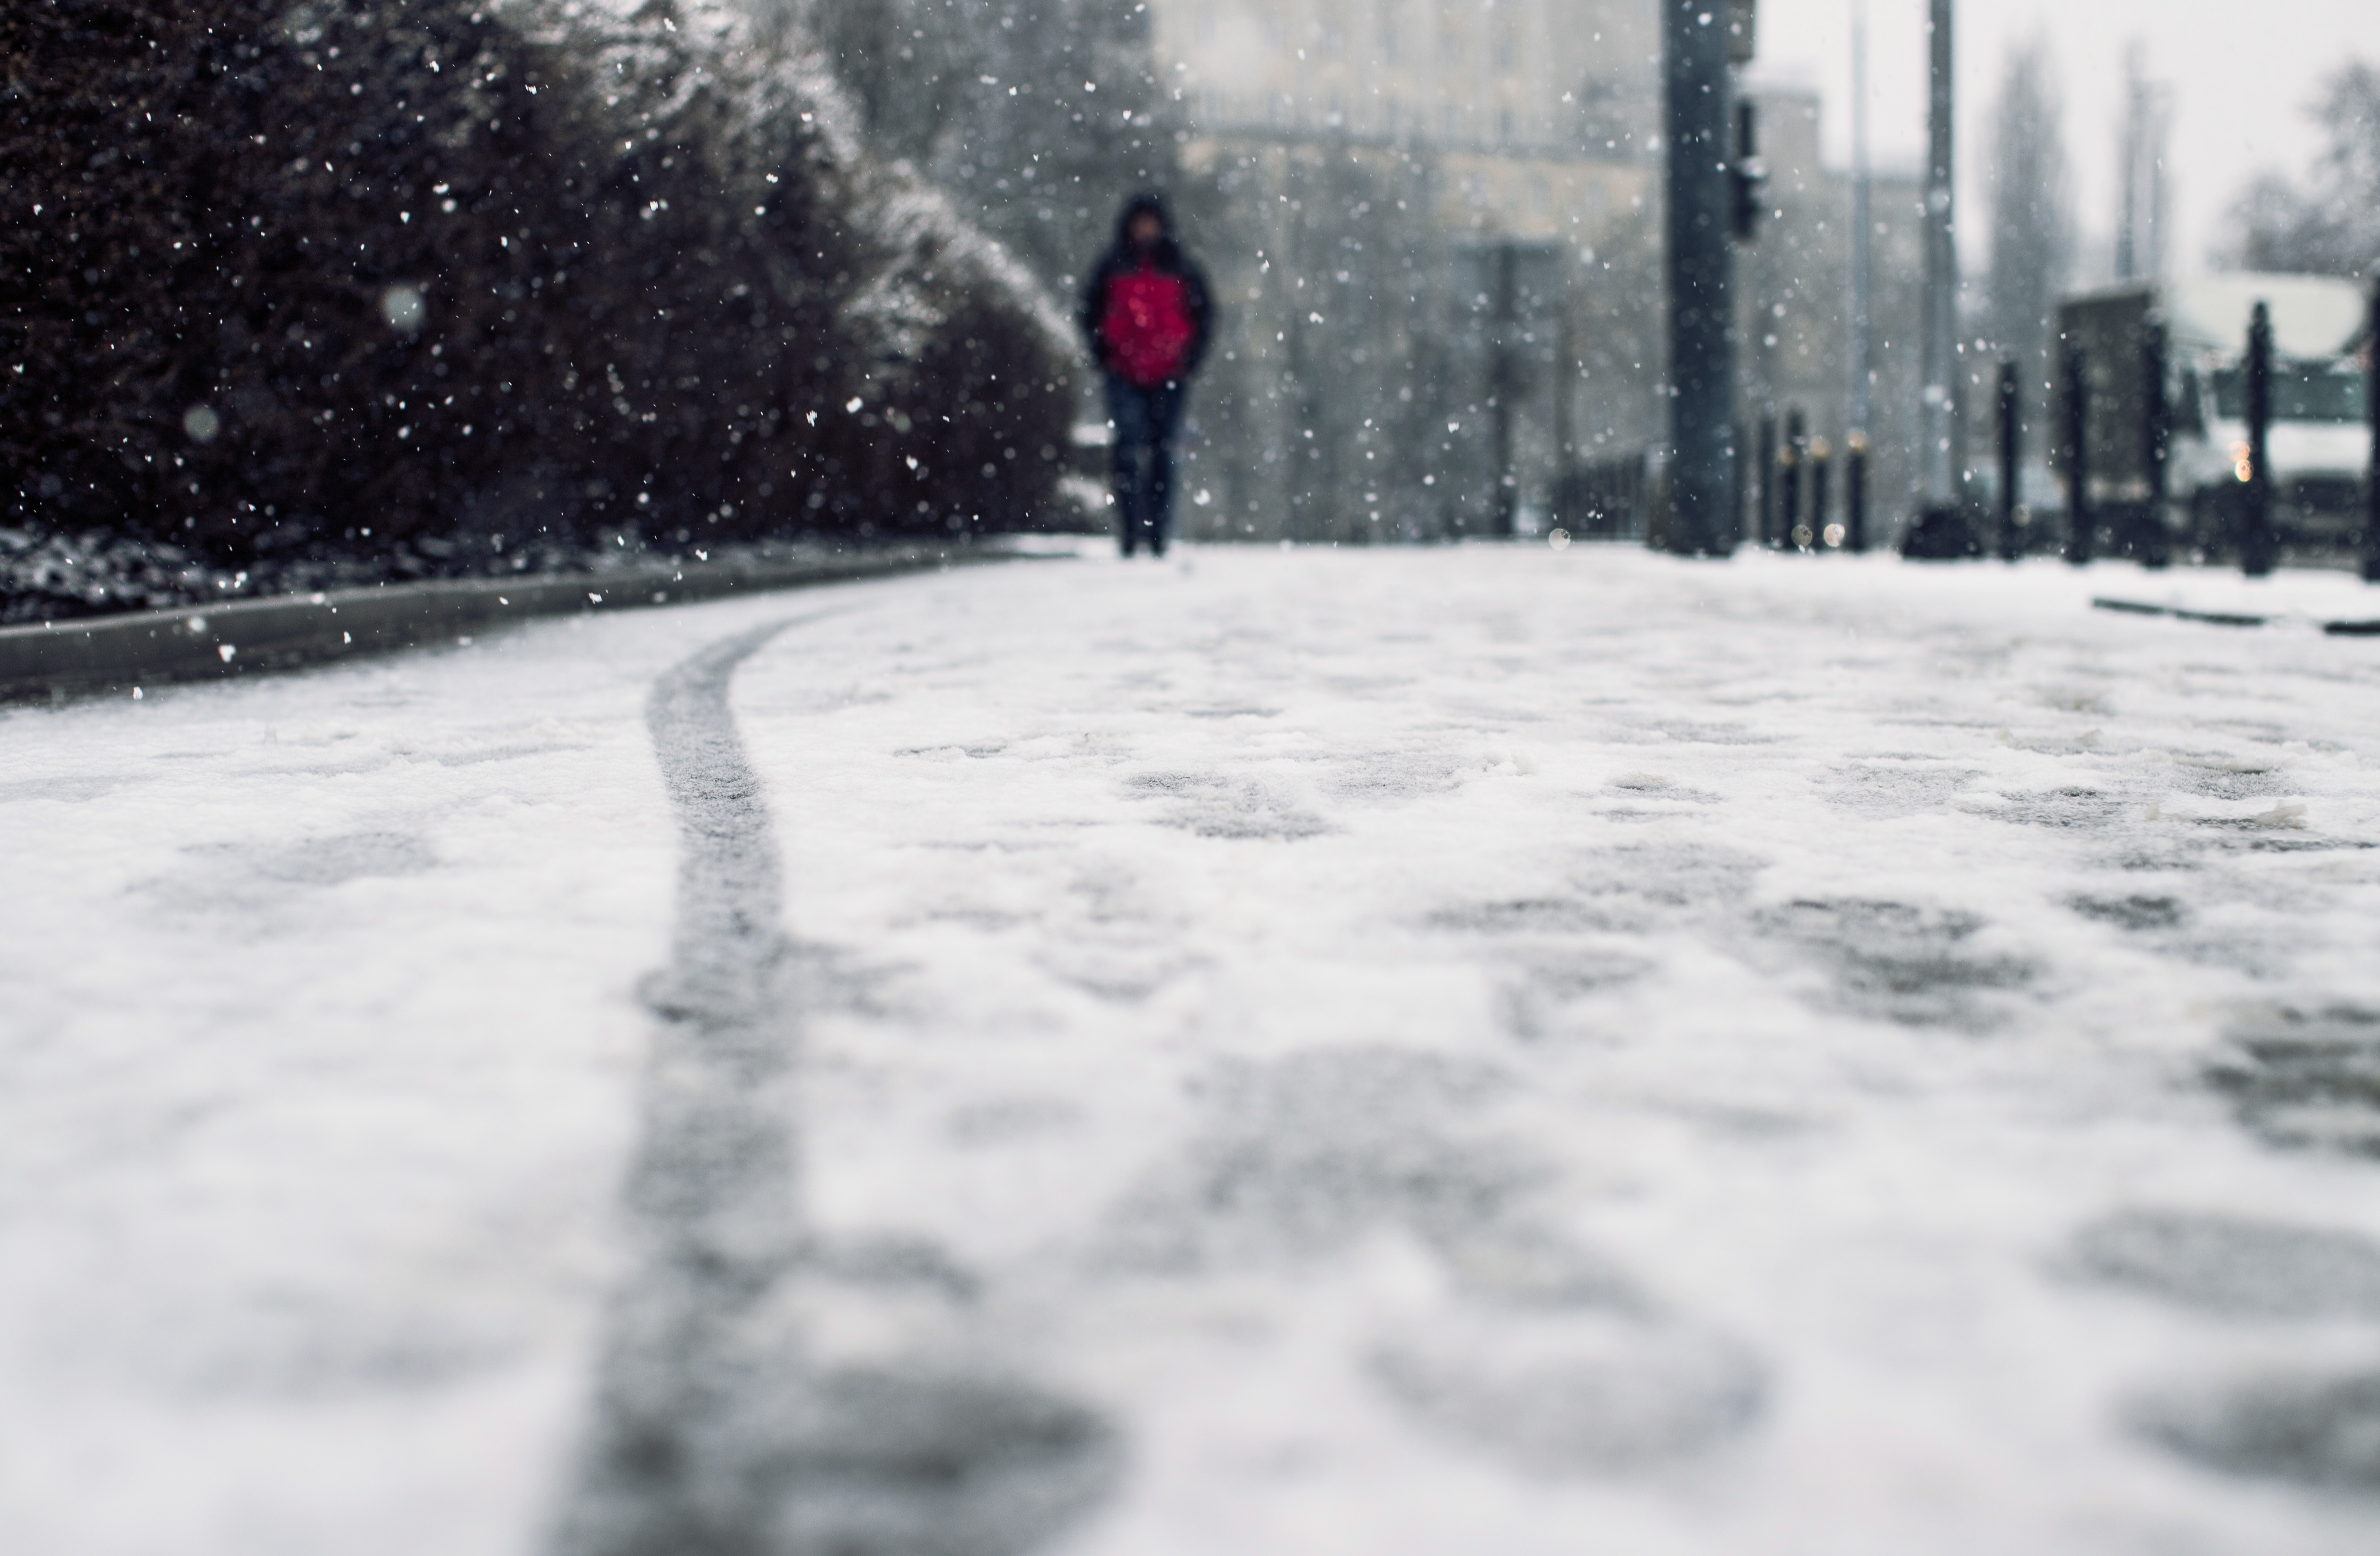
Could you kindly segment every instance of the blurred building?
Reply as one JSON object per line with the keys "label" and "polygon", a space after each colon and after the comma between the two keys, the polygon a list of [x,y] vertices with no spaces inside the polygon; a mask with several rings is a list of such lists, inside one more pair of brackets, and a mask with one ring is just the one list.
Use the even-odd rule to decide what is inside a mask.
{"label": "blurred building", "polygon": [[[1218,194],[1219,228],[1203,244],[1225,307],[1225,331],[1200,414],[1214,432],[1195,459],[1208,501],[1184,514],[1192,531],[1338,541],[1427,538],[1492,529],[1505,513],[1545,523],[1563,468],[1598,453],[1644,449],[1658,436],[1658,16],[1651,0],[1150,0],[1156,57],[1188,126],[1184,163]],[[1500,463],[1514,480],[1499,500]]]}
{"label": "blurred building", "polygon": [[1450,145],[1548,148],[1564,156],[1580,148],[1588,128],[1600,128],[1616,146],[1640,124],[1658,42],[1656,12],[1647,0],[1509,0],[1493,5],[1454,0],[1159,0],[1154,11],[1160,57],[1175,67],[1202,126],[1339,128],[1384,137],[1415,136]]}
{"label": "blurred building", "polygon": [[[1781,455],[1786,426],[1798,412],[1805,432],[1800,460],[1806,480],[1808,456],[1821,444],[1832,459],[1828,519],[1841,517],[1842,458],[1852,431],[1852,252],[1853,190],[1851,174],[1822,164],[1819,137],[1820,98],[1806,89],[1757,88],[1748,94],[1757,108],[1761,152],[1771,179],[1755,242],[1738,250],[1740,408],[1755,458],[1762,444],[1761,421],[1773,420]],[[1872,177],[1871,415],[1871,541],[1885,544],[1915,499],[1922,381],[1921,343],[1924,300],[1923,179],[1915,169]],[[1967,412],[1989,414],[1984,380],[1994,370],[1979,357],[1961,395]],[[1747,482],[1747,508],[1758,502],[1757,480]],[[1757,527],[1758,514],[1747,514],[1747,530]]]}
{"label": "blurred building", "polygon": [[[1225,312],[1215,372],[1195,412],[1209,434],[1195,457],[1190,531],[1319,541],[1415,540],[1553,524],[1641,530],[1644,513],[1580,514],[1581,492],[1627,499],[1631,474],[1665,439],[1660,33],[1655,0],[1149,0],[1155,55],[1186,126],[1185,164],[1208,183],[1217,230],[1200,235]],[[1803,418],[1805,454],[1845,449],[1851,411],[1851,177],[1821,164],[1815,93],[1755,88],[1770,184],[1756,242],[1739,251],[1740,349],[1747,476],[1764,419]],[[1923,261],[1914,173],[1874,179],[1872,539],[1888,541],[1912,492]],[[1746,480],[1747,532],[1756,531],[1758,480]]]}

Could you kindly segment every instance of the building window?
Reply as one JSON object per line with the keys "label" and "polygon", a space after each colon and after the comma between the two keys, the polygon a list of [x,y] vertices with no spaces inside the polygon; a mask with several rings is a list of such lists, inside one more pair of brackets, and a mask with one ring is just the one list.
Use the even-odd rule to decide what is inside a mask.
{"label": "building window", "polygon": [[1499,120],[1499,136],[1501,142],[1510,143],[1515,140],[1516,132],[1515,114],[1509,106],[1500,110]]}

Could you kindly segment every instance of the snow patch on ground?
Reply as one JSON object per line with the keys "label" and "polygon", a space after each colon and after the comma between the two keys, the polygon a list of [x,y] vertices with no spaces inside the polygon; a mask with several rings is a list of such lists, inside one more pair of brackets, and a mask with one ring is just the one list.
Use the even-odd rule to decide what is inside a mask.
{"label": "snow patch on ground", "polygon": [[[2362,1551],[2380,1532],[2370,1437],[2380,1373],[2380,657],[2302,623],[2376,614],[2350,577],[2216,578],[1748,555],[1723,565],[1578,546],[1359,553],[1185,550],[1166,565],[1044,564],[855,587],[745,663],[732,702],[773,817],[804,1027],[791,1101],[803,1218],[822,1240],[915,1275],[826,1282],[792,1302],[788,1331],[846,1367],[993,1369],[1092,1410],[1122,1445],[1114,1492],[1051,1549],[1071,1553],[1550,1550],[1745,1552]],[[779,599],[542,626],[384,664],[0,717],[0,812],[16,879],[1,939],[0,1544],[48,1550],[522,1550],[548,1529],[583,1431],[598,1314],[628,1260],[613,1202],[631,1151],[651,1024],[636,983],[668,961],[674,837],[642,724],[649,685],[699,648],[817,605]],[[2092,594],[2250,593],[2287,622],[2255,632],[2091,611]]]}

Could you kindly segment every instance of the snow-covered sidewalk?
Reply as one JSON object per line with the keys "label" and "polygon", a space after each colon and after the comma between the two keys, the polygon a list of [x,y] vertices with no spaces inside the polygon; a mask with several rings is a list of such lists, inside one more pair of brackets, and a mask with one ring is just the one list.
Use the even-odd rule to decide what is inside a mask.
{"label": "snow-covered sidewalk", "polygon": [[[1752,556],[1718,565],[1584,546],[1371,553],[1195,551],[1162,567],[1093,558],[525,629],[445,654],[0,718],[0,1548],[65,1552],[526,1552],[583,1496],[576,1458],[620,1353],[604,1308],[647,1257],[614,1209],[659,1071],[638,980],[668,964],[677,837],[643,720],[654,680],[710,644],[794,617],[734,672],[731,706],[782,857],[791,1085],[768,1096],[802,1162],[789,1206],[819,1269],[741,1316],[738,1343],[799,1353],[821,1377],[995,1377],[1099,1424],[1038,1527],[1064,1556],[1358,1552],[2348,1552],[2380,1530],[2380,649],[2295,623],[2380,614],[2351,577],[2215,580]],[[2246,593],[2289,622],[2252,632],[2092,612],[2090,598]]]}

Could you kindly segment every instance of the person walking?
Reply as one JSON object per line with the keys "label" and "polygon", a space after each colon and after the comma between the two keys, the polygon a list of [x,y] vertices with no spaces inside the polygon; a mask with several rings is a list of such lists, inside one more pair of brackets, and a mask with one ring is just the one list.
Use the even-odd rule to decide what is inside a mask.
{"label": "person walking", "polygon": [[1145,541],[1153,555],[1162,557],[1168,544],[1172,479],[1172,440],[1184,408],[1188,379],[1197,367],[1209,340],[1211,310],[1206,278],[1177,243],[1161,197],[1143,191],[1123,207],[1113,245],[1094,269],[1085,291],[1081,324],[1104,375],[1111,439],[1111,461],[1113,499],[1119,512],[1121,549],[1127,558]]}

